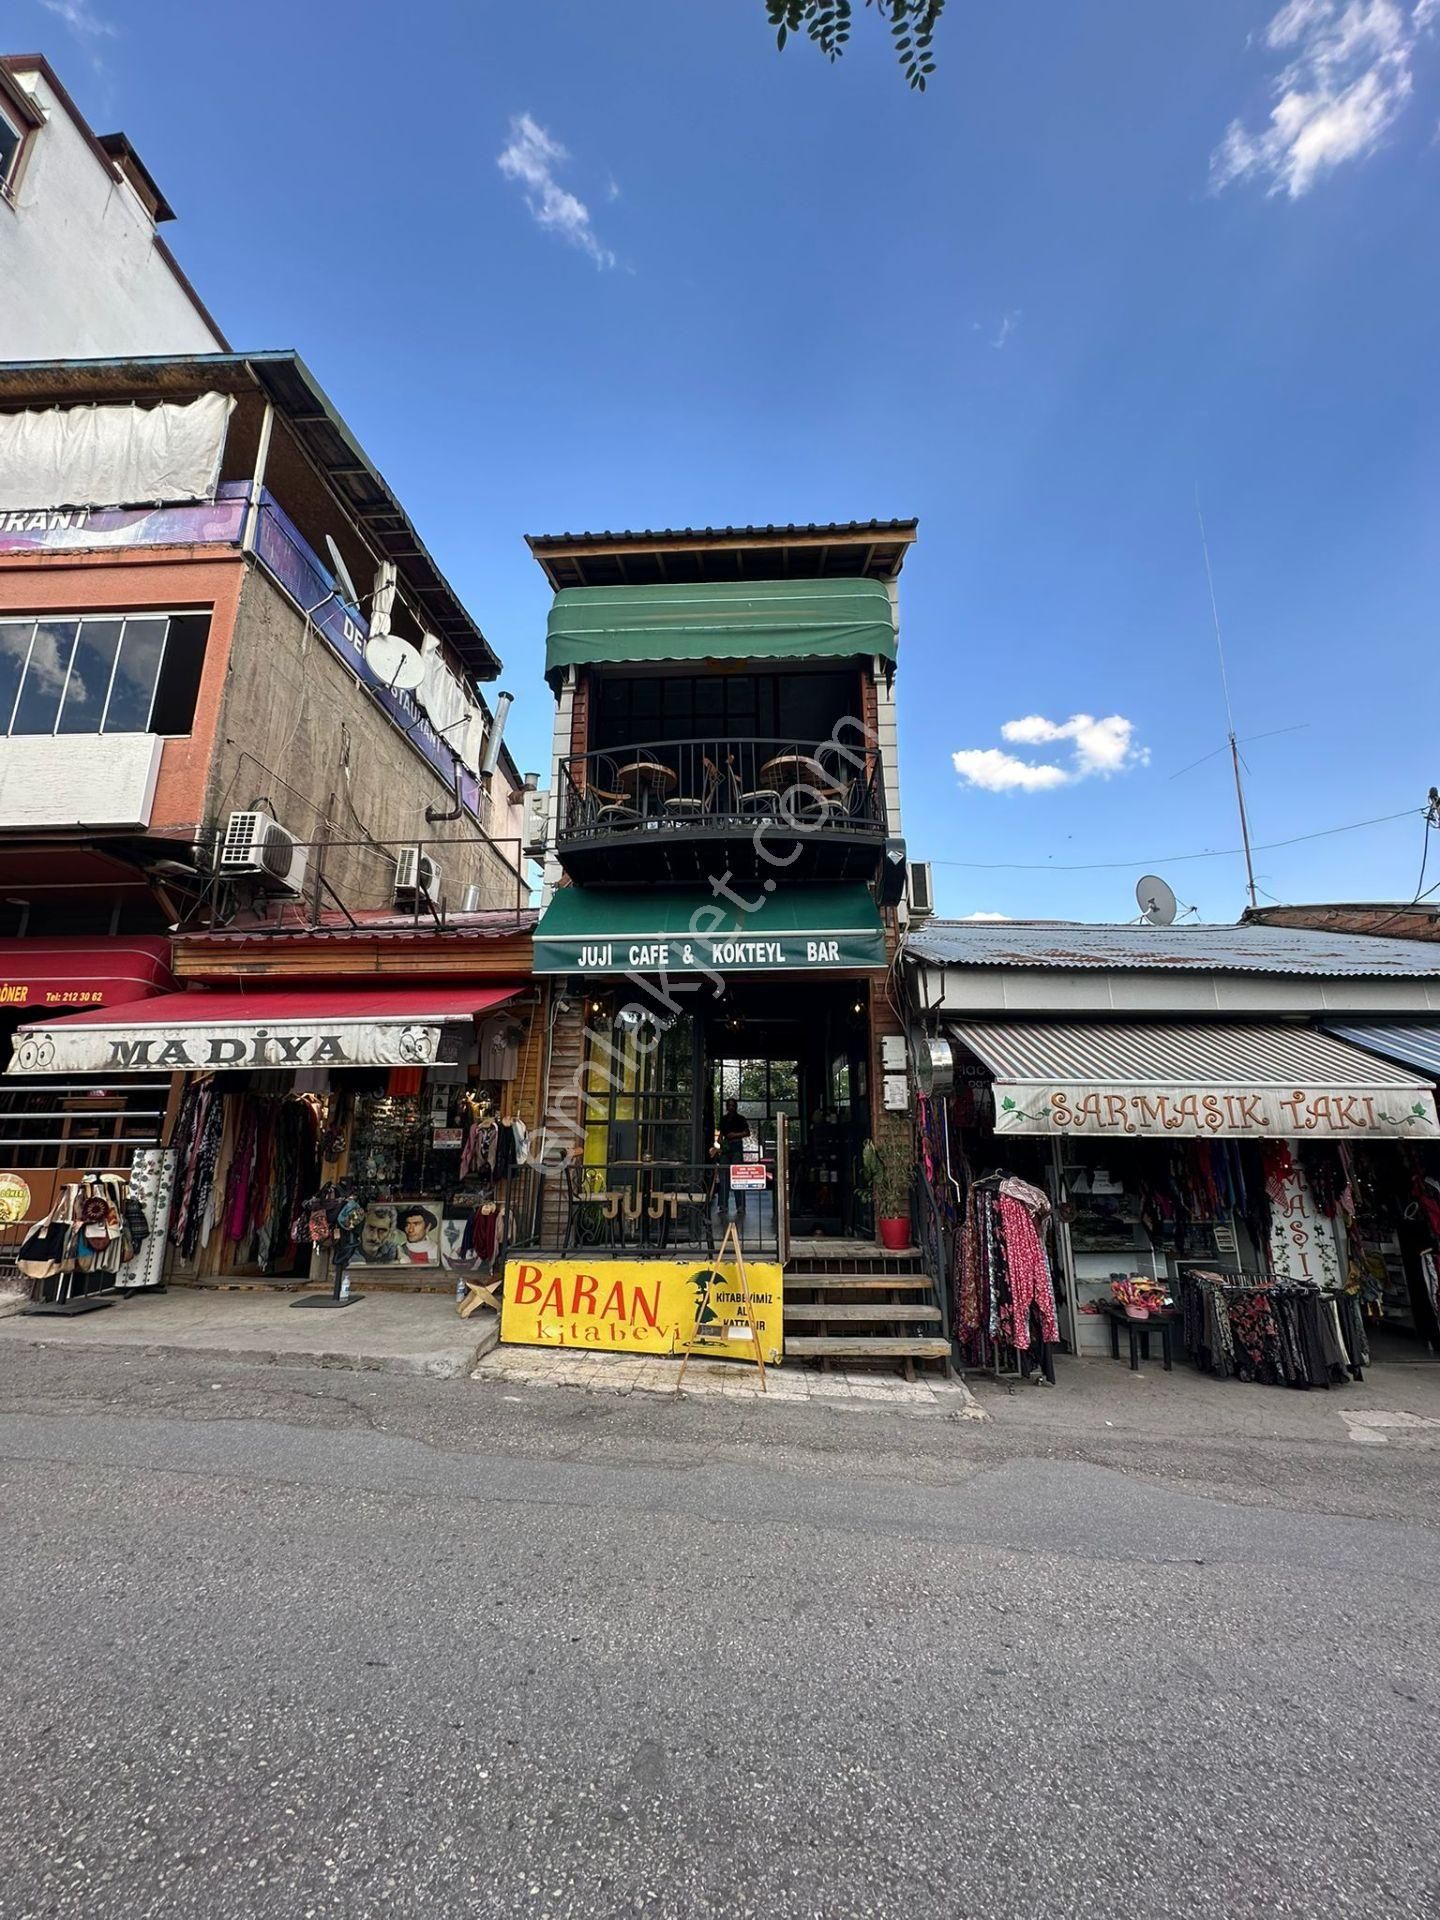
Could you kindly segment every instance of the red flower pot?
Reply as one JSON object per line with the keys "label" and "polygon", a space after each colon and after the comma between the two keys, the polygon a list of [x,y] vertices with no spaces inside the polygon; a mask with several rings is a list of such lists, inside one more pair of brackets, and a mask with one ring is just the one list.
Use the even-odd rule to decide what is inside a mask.
{"label": "red flower pot", "polygon": [[881,1245],[888,1250],[902,1251],[908,1248],[911,1242],[911,1227],[908,1217],[884,1217],[879,1220],[878,1227]]}

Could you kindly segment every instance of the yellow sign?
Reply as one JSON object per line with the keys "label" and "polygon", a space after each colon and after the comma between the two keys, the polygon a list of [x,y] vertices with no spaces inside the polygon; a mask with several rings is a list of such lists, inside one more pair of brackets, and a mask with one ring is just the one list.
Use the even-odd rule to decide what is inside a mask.
{"label": "yellow sign", "polygon": [[0,1175],[0,1224],[13,1224],[25,1219],[31,1203],[31,1190],[24,1179],[14,1174]]}
{"label": "yellow sign", "polygon": [[[744,1297],[732,1268],[723,1264],[713,1269],[702,1256],[687,1261],[588,1259],[584,1255],[534,1256],[506,1263],[500,1336],[504,1342],[642,1353],[674,1353],[689,1345],[694,1355],[754,1361],[754,1343],[745,1324]],[[782,1344],[782,1270],[779,1264],[746,1262],[751,1305],[766,1365],[779,1364]],[[697,1330],[695,1317],[711,1271],[721,1276],[711,1287],[708,1321]]]}

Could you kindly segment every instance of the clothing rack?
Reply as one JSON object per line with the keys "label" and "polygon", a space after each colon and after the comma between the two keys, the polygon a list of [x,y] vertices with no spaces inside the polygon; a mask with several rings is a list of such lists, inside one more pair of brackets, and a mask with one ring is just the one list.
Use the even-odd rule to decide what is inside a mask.
{"label": "clothing rack", "polygon": [[1189,1270],[1178,1280],[1185,1345],[1196,1365],[1218,1377],[1305,1390],[1362,1380],[1370,1359],[1362,1308],[1356,1295],[1297,1283]]}

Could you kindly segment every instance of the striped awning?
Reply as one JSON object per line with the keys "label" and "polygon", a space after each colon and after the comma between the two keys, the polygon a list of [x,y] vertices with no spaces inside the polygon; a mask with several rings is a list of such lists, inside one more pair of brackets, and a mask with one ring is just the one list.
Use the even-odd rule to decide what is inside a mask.
{"label": "striped awning", "polygon": [[1348,1022],[1326,1022],[1326,1031],[1340,1039],[1394,1062],[1416,1069],[1421,1073],[1440,1078],[1440,1023]]}
{"label": "striped awning", "polygon": [[1248,1025],[961,1022],[949,1031],[993,1077],[997,1132],[1107,1137],[1326,1138],[1345,1137],[1440,1138],[1433,1083],[1327,1033],[1290,1025]]}

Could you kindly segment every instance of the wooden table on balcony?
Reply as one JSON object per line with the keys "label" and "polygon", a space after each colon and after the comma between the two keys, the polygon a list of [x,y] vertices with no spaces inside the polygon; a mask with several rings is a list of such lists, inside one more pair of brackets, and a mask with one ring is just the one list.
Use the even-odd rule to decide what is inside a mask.
{"label": "wooden table on balcony", "polygon": [[799,787],[816,795],[817,811],[828,816],[844,802],[845,788],[839,785],[815,757],[799,753],[777,755],[760,769],[759,779],[762,786],[777,793],[788,793]]}
{"label": "wooden table on balcony", "polygon": [[668,796],[678,783],[678,774],[669,767],[655,761],[642,760],[617,767],[614,777],[618,785],[642,815],[661,811]]}

